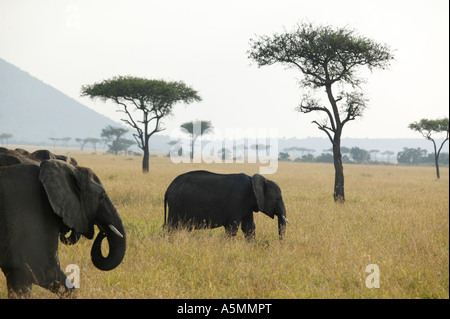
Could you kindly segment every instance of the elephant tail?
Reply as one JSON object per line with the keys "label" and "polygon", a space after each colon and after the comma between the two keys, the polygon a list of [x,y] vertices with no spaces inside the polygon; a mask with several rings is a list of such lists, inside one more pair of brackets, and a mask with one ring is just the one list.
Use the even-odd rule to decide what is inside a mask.
{"label": "elephant tail", "polygon": [[163,227],[165,228],[167,224],[166,225],[167,219],[166,220],[167,213],[166,209],[167,203],[167,191],[164,196],[164,222]]}

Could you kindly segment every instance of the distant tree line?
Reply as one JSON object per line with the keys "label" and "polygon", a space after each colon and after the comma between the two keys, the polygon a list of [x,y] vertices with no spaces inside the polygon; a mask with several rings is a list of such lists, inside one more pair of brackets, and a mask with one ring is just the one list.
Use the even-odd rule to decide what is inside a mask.
{"label": "distant tree line", "polygon": [[67,147],[68,143],[71,139],[70,137],[59,138],[51,137],[48,139],[51,140],[53,144],[53,146],[57,146],[55,145],[60,142],[63,146]]}
{"label": "distant tree line", "polygon": [[13,135],[9,133],[0,133],[0,143],[3,145],[8,144],[8,140],[13,137]]}
{"label": "distant tree line", "polygon": [[[125,138],[122,136],[129,131],[124,128],[118,127],[114,127],[109,125],[102,130],[101,134],[101,138],[90,137],[84,138],[76,138],[74,139],[80,146],[82,152],[87,144],[91,144],[95,152],[97,151],[97,144],[102,143],[108,147],[108,153],[118,155],[122,153],[127,154],[129,153],[129,149],[132,145],[137,144],[133,141]],[[54,147],[58,144],[67,147],[69,142],[73,138],[67,137],[61,138],[51,137],[48,139],[52,142]],[[3,139],[2,142],[3,145]]]}
{"label": "distant tree line", "polygon": [[81,151],[83,151],[86,144],[91,143],[96,153],[96,146],[100,141],[101,143],[101,139],[97,138],[93,138],[90,137],[86,138],[75,138],[75,141],[79,143],[80,145]]}
{"label": "distant tree line", "polygon": [[[419,148],[413,149],[415,148],[408,148],[404,147],[404,151],[398,152],[397,157],[397,162],[404,164],[415,164],[430,163],[435,164],[435,155],[431,153],[428,155],[426,150]],[[439,159],[439,164],[444,165],[449,165],[449,153],[441,153]]]}
{"label": "distant tree line", "polygon": [[[367,150],[356,147],[349,148],[341,146],[342,158],[343,163],[352,164],[392,164],[391,158],[396,154],[391,151],[380,152],[379,150]],[[307,162],[334,163],[334,158],[331,150],[326,150],[318,156],[314,156],[315,150],[297,147],[285,148],[284,151],[279,153],[279,160],[282,161]],[[434,154],[428,154],[427,150],[419,148],[410,148],[404,147],[402,151],[398,152],[396,158],[399,164],[419,165],[422,164],[432,164],[435,162],[435,158]],[[442,153],[439,159],[439,163],[442,165],[449,165],[449,153]],[[300,156],[294,156],[300,154]]]}

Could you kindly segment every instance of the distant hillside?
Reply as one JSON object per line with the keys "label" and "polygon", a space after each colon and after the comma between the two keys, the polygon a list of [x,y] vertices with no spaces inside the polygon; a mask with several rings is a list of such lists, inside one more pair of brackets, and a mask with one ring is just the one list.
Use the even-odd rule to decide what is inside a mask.
{"label": "distant hillside", "polygon": [[95,137],[100,138],[101,130],[108,125],[119,126],[120,124],[92,110],[45,83],[0,58],[0,134],[7,133],[14,135],[9,141],[10,144],[34,144],[47,145],[51,144],[50,137],[59,138],[70,137],[73,144],[75,138]]}

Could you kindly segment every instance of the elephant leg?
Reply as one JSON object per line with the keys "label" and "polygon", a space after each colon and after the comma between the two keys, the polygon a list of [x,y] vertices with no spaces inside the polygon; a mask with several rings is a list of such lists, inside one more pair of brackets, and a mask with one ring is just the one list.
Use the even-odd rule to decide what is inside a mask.
{"label": "elephant leg", "polygon": [[233,224],[225,226],[225,229],[226,235],[232,238],[234,238],[236,235],[238,231],[238,225],[235,223],[233,223]]}
{"label": "elephant leg", "polygon": [[165,223],[163,227],[167,230],[168,233],[171,233],[175,231],[176,230],[176,226],[171,222],[173,221],[170,221],[166,223],[166,225]]}
{"label": "elephant leg", "polygon": [[51,283],[46,287],[45,288],[59,296],[60,299],[72,298],[73,293],[75,292],[75,288],[68,288],[65,283],[64,281],[64,283],[58,280],[55,281]]}
{"label": "elephant leg", "polygon": [[183,223],[182,223],[180,218],[177,217],[179,216],[173,216],[170,214],[169,214],[166,226],[169,232],[172,232],[180,229],[184,227]]}
{"label": "elephant leg", "polygon": [[21,268],[1,268],[7,280],[8,298],[12,299],[16,299],[29,298],[31,294],[32,282],[33,282],[29,270]]}
{"label": "elephant leg", "polygon": [[67,298],[73,293],[74,289],[73,287],[71,288],[68,287],[67,284],[70,280],[68,279],[66,275],[60,268],[57,263],[52,269],[47,272],[46,279],[41,283],[39,283],[40,286],[56,294],[61,298]]}
{"label": "elephant leg", "polygon": [[241,228],[245,235],[245,238],[249,240],[254,239],[255,237],[255,225],[252,211],[251,213],[246,216],[242,221]]}

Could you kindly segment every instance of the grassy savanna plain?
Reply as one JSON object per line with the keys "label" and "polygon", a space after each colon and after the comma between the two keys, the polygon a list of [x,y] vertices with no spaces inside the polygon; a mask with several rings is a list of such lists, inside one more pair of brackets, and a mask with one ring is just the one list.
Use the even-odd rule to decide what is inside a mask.
{"label": "grassy savanna plain", "polygon": [[[221,173],[243,172],[251,175],[258,172],[260,164],[173,164],[168,157],[151,157],[149,174],[141,173],[141,158],[125,156],[72,154],[81,166],[91,167],[98,175],[121,216],[127,233],[127,252],[122,264],[112,271],[104,272],[95,268],[90,261],[90,251],[93,241],[82,238],[74,247],[60,244],[59,256],[63,270],[70,263],[80,267],[80,287],[75,294],[75,298],[449,298],[449,168],[441,168],[441,180],[436,180],[434,167],[414,167],[346,165],[344,169],[347,201],[342,205],[334,203],[332,196],[335,168],[330,164],[280,162],[276,174],[266,176],[278,183],[282,190],[289,220],[285,241],[278,241],[276,221],[260,213],[255,213],[256,239],[248,242],[240,231],[234,240],[226,237],[222,228],[211,230],[184,231],[168,234],[163,230],[163,199],[166,188],[177,175],[191,170],[204,169]],[[378,264],[380,288],[367,288],[365,282],[370,273],[365,270],[369,264]],[[56,296],[39,287],[33,286],[32,298],[55,298]],[[7,298],[5,277],[0,277],[0,298]]]}

